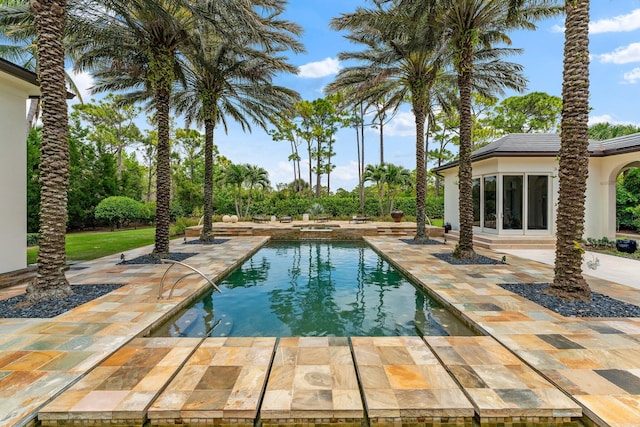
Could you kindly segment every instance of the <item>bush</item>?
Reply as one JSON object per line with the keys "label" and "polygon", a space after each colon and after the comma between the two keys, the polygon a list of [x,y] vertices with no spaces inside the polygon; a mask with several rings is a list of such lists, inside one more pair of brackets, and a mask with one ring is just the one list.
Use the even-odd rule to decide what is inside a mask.
{"label": "bush", "polygon": [[101,201],[95,209],[95,219],[103,221],[109,224],[112,229],[115,227],[119,228],[124,227],[133,222],[147,219],[149,215],[147,207],[142,203],[127,197],[119,196],[112,196]]}
{"label": "bush", "polygon": [[39,234],[37,233],[31,233],[27,234],[27,246],[30,247],[37,246],[39,243]]}
{"label": "bush", "polygon": [[173,236],[181,235],[185,234],[185,228],[192,226],[197,225],[198,219],[194,218],[182,217],[178,217],[175,223],[170,226],[170,235]]}

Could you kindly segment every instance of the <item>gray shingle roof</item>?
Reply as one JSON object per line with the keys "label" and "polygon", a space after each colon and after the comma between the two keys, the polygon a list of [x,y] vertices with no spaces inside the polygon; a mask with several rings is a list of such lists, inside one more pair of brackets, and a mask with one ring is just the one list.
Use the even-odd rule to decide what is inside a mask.
{"label": "gray shingle roof", "polygon": [[[496,157],[553,157],[558,154],[560,147],[560,136],[556,134],[545,134],[523,133],[521,134],[509,134],[493,142],[474,151],[471,156],[472,161]],[[591,157],[598,157],[640,151],[640,133],[629,135],[602,141],[590,140],[588,148]],[[457,166],[458,160],[434,169],[436,172]]]}
{"label": "gray shingle roof", "polygon": [[20,79],[36,86],[40,86],[36,74],[24,68],[5,60],[0,57],[0,70],[10,75]]}

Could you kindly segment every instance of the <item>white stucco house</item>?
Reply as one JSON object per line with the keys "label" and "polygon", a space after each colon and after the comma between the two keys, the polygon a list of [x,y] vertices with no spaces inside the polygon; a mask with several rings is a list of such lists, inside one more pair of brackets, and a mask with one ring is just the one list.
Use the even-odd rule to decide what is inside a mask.
{"label": "white stucco house", "polygon": [[[556,210],[559,184],[557,159],[561,138],[555,134],[510,134],[476,150],[472,155],[474,218],[474,235],[481,235],[528,239],[555,236]],[[633,167],[640,167],[640,133],[601,141],[589,141],[590,154],[586,196],[585,228],[584,237],[601,238],[605,236],[612,239],[616,237],[616,178],[624,170]],[[452,162],[434,170],[444,178],[445,191],[444,222],[449,222],[454,230],[459,230],[458,179],[458,162]]]}
{"label": "white stucco house", "polygon": [[26,268],[26,140],[27,136],[26,117],[26,100],[31,97],[38,97],[40,92],[36,74],[4,60],[0,59],[0,218],[0,274]]}

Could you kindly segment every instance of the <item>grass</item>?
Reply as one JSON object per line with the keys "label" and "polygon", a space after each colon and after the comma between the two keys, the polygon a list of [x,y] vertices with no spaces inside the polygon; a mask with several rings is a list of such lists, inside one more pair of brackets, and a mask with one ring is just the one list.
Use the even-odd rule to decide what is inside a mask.
{"label": "grass", "polygon": [[[68,261],[86,261],[144,246],[153,244],[155,237],[155,228],[140,228],[134,229],[100,232],[87,232],[71,233],[66,235],[66,252]],[[27,264],[33,264],[37,262],[38,246],[27,247]],[[431,219],[431,224],[435,226],[443,226],[443,219]]]}
{"label": "grass", "polygon": [[[93,232],[71,233],[66,235],[66,246],[67,260],[72,261],[83,261],[90,260],[113,254],[122,252],[139,247],[149,245],[154,243],[155,233],[155,228],[141,228],[137,229],[122,230],[103,232]],[[27,248],[27,263],[32,264],[36,262],[37,258],[38,246]]]}

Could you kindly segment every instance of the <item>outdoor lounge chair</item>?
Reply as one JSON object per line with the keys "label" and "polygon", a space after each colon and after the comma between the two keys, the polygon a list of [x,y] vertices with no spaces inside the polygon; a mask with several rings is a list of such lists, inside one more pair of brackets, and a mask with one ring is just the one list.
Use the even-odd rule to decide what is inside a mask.
{"label": "outdoor lounge chair", "polygon": [[354,223],[358,224],[361,223],[365,223],[368,221],[370,221],[370,217],[366,216],[353,216],[350,220],[349,218],[349,223]]}

